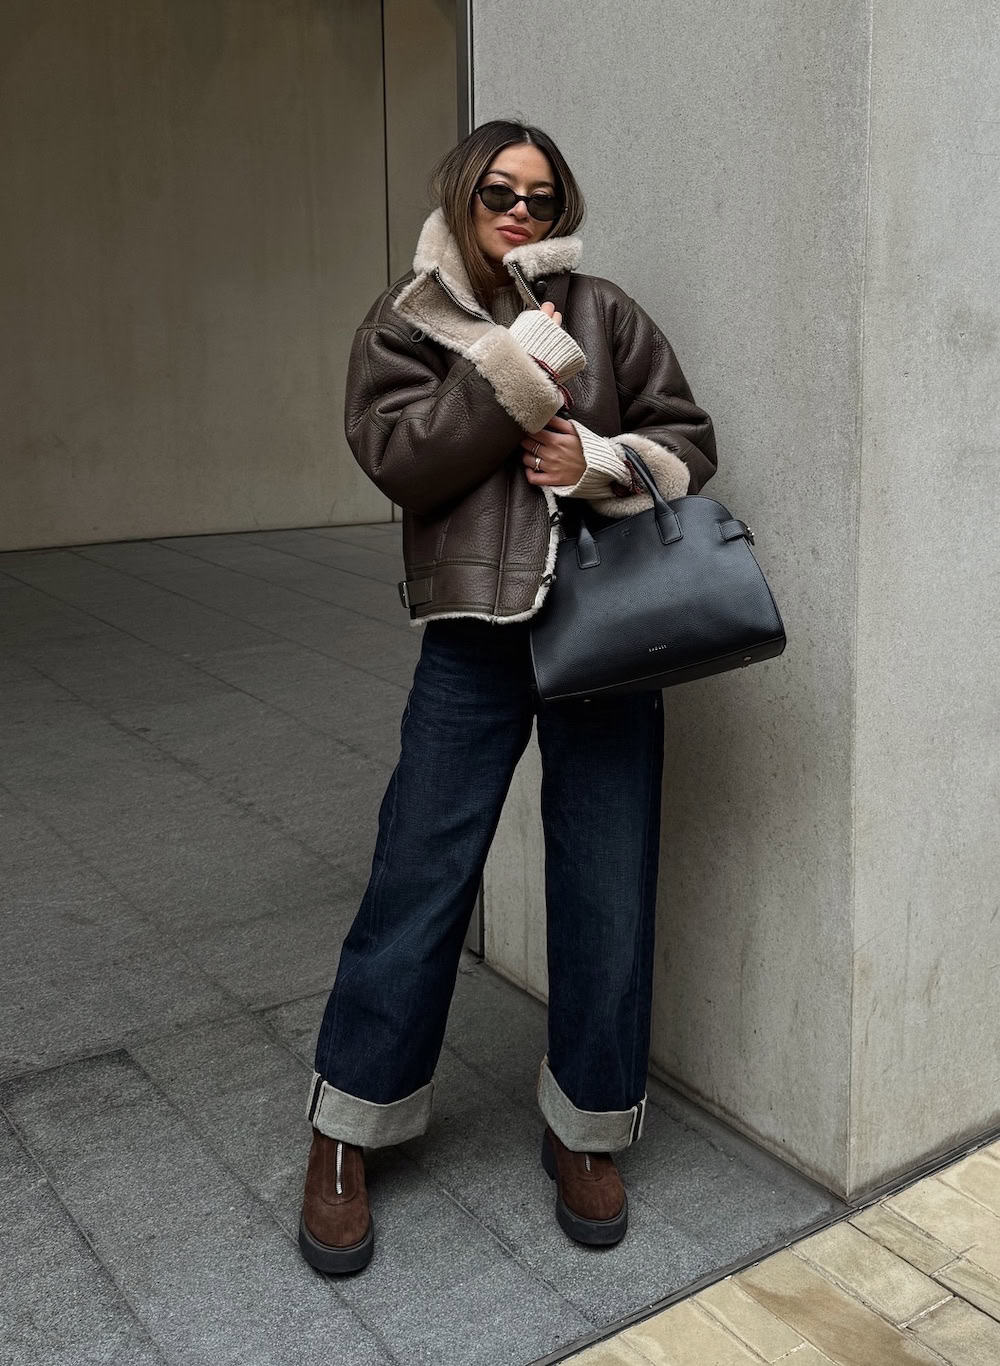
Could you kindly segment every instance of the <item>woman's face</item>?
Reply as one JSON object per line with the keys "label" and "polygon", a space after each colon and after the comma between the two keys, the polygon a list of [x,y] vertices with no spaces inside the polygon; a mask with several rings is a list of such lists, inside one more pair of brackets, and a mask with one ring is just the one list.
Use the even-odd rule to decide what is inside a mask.
{"label": "woman's face", "polygon": [[[497,213],[488,210],[475,194],[472,201],[473,226],[477,240],[487,258],[499,265],[503,257],[512,247],[541,239],[551,231],[554,222],[532,219],[524,202],[515,203],[509,211]],[[520,144],[507,147],[498,154],[478,182],[477,189],[493,183],[507,185],[519,194],[527,195],[535,193],[556,195],[555,175],[547,157],[534,144]]]}

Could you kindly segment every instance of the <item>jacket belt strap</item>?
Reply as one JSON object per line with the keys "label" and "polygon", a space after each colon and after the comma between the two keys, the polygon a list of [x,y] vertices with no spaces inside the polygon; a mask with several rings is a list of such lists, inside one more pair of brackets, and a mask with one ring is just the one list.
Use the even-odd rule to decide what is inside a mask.
{"label": "jacket belt strap", "polygon": [[413,608],[431,601],[433,576],[427,576],[419,579],[404,579],[398,583],[398,591],[403,605],[409,609]]}

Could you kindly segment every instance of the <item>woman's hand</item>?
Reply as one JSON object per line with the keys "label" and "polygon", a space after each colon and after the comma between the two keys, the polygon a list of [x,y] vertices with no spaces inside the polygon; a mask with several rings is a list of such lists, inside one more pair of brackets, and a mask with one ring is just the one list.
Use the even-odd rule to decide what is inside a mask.
{"label": "woman's hand", "polygon": [[[574,486],[586,470],[581,439],[570,421],[554,415],[541,431],[522,436],[523,460],[527,482],[538,485]],[[540,459],[540,469],[536,472],[536,454]]]}
{"label": "woman's hand", "polygon": [[[535,433],[527,434],[522,438],[523,456],[526,477],[530,483],[539,485],[574,486],[586,469],[581,440],[572,424],[565,419],[553,415],[546,427]],[[551,301],[544,301],[540,306],[552,319],[555,324],[561,326],[562,316]],[[536,456],[540,457],[540,469],[535,471]]]}

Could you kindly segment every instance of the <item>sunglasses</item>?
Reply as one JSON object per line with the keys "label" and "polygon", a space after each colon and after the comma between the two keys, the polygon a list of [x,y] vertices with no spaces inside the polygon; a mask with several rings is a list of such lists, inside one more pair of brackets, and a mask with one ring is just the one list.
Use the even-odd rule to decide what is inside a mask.
{"label": "sunglasses", "polygon": [[518,195],[508,186],[501,184],[492,184],[476,189],[475,193],[488,211],[495,213],[507,213],[517,202],[524,202],[530,216],[539,221],[553,221],[562,210],[562,203],[556,196],[549,194]]}

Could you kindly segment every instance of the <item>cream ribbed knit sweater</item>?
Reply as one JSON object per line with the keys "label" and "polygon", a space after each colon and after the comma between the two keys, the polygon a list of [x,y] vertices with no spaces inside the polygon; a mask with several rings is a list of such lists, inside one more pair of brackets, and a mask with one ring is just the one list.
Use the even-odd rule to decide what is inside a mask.
{"label": "cream ribbed knit sweater", "polygon": [[[554,486],[553,492],[561,496],[577,496],[591,498],[603,498],[633,491],[630,469],[609,440],[599,436],[571,418],[581,440],[586,467],[585,472],[574,486]],[[494,294],[491,306],[492,316],[499,325],[509,326],[525,308],[515,285],[500,287]]]}

